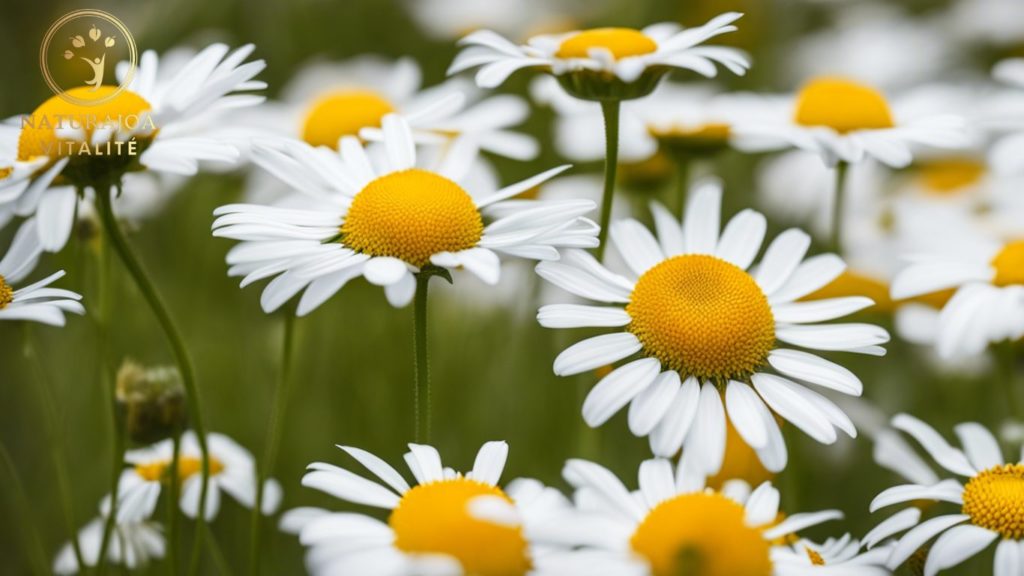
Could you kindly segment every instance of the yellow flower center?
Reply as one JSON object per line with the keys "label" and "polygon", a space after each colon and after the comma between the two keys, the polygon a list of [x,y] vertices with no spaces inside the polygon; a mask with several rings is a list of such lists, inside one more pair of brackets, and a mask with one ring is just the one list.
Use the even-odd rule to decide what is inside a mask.
{"label": "yellow flower center", "polygon": [[479,242],[483,232],[483,220],[471,197],[456,183],[435,173],[419,169],[411,169],[389,174],[372,181],[354,197],[341,229],[344,243],[354,250],[374,256],[388,256],[398,258],[419,268],[428,264],[432,255],[444,251],[456,252],[473,247]]}
{"label": "yellow flower center", "polygon": [[964,158],[962,159],[951,159],[923,164],[920,170],[919,181],[925,190],[937,196],[947,196],[978,183],[984,175],[986,170],[983,163],[974,159]]}
{"label": "yellow flower center", "polygon": [[884,96],[876,90],[849,80],[838,78],[820,78],[807,83],[800,92],[797,101],[795,120],[798,124],[809,126],[826,126],[842,134],[857,130],[892,128],[894,124],[890,109]]}
{"label": "yellow flower center", "polygon": [[812,565],[821,566],[827,565],[820,553],[810,548],[805,546],[805,550],[812,564]]}
{"label": "yellow flower center", "polygon": [[302,127],[302,140],[313,146],[326,146],[337,150],[339,139],[344,136],[358,136],[362,128],[379,127],[384,116],[395,111],[393,105],[375,92],[358,89],[350,89],[331,92],[317,99],[310,108]]}
{"label": "yellow flower center", "polygon": [[[147,128],[156,128],[148,112],[152,107],[144,98],[126,89],[115,96],[98,104],[88,106],[75,104],[55,95],[42,104],[28,117],[22,120],[22,127],[18,144],[18,161],[27,161],[39,156],[58,157],[72,154],[61,142],[68,142],[58,137],[56,130],[62,126],[81,129],[85,136],[85,140],[75,140],[89,142],[97,125],[114,124],[124,129]],[[67,91],[67,95],[91,99],[103,99],[118,89],[113,86],[103,85],[94,92],[88,87],[73,88]]]}
{"label": "yellow flower center", "polygon": [[773,573],[768,544],[759,529],[747,526],[744,520],[744,507],[718,493],[703,492],[681,495],[660,504],[648,513],[631,538],[631,549],[648,560],[653,576],[673,576],[681,574],[698,574],[702,576],[769,576]]}
{"label": "yellow flower center", "polygon": [[470,515],[468,504],[472,499],[483,496],[494,496],[511,501],[500,488],[464,478],[422,484],[407,491],[389,518],[389,523],[395,534],[395,546],[404,552],[442,554],[457,558],[466,573],[476,576],[521,576],[531,569],[527,543],[520,527],[511,527],[480,520]]}
{"label": "yellow flower center", "polygon": [[579,32],[563,40],[556,54],[560,58],[588,58],[590,49],[595,48],[603,48],[609,51],[616,60],[655,52],[658,47],[656,42],[638,30],[626,28],[610,28],[593,29]]}
{"label": "yellow flower center", "polygon": [[4,309],[12,302],[14,297],[14,290],[6,281],[3,275],[0,275],[0,310]]}
{"label": "yellow flower center", "polygon": [[[135,465],[135,472],[146,481],[154,482],[167,480],[166,476],[171,464],[171,460],[158,460]],[[202,471],[202,462],[199,457],[179,457],[178,468],[178,475],[179,481],[183,481],[193,475]],[[209,461],[210,477],[220,474],[224,469],[223,463],[212,455]]]}
{"label": "yellow flower center", "polygon": [[662,364],[683,374],[718,381],[747,378],[765,361],[775,341],[774,318],[767,298],[751,276],[736,266],[713,256],[693,254],[676,256],[660,263],[640,276],[626,309],[632,319],[629,330],[638,337],[647,353],[659,359]]}
{"label": "yellow flower center", "polygon": [[972,524],[998,533],[1005,538],[1017,540],[1024,538],[1024,464],[1005,464],[983,471],[969,481],[964,488],[962,513],[969,516]]}
{"label": "yellow flower center", "polygon": [[1004,286],[1024,284],[1024,240],[1018,240],[1006,244],[993,260],[991,264],[996,269],[996,275],[994,281],[997,286]]}

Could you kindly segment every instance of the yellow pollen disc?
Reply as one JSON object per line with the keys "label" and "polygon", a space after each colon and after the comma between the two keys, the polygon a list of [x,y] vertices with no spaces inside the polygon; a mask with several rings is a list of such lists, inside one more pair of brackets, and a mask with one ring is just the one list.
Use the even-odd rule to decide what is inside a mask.
{"label": "yellow pollen disc", "polygon": [[[125,124],[129,122],[138,122],[138,126],[145,128],[151,126],[152,120],[148,120],[146,114],[152,106],[142,97],[128,90],[123,90],[116,96],[99,104],[85,106],[68,102],[56,94],[37,108],[23,125],[19,138],[18,149],[18,161],[26,161],[39,156],[56,156],[60,153],[67,154],[58,143],[63,140],[58,139],[55,129],[72,121],[76,127],[80,126],[87,137],[91,137],[93,130],[90,124],[111,122]],[[99,87],[95,93],[88,87],[81,87],[68,90],[66,94],[86,99],[103,99],[118,88],[104,85]]]}
{"label": "yellow pollen disc", "polygon": [[344,243],[354,250],[374,256],[388,256],[398,258],[417,267],[427,266],[432,255],[443,251],[457,252],[475,246],[483,235],[483,220],[471,197],[456,183],[435,173],[419,169],[410,169],[383,176],[371,182],[354,197],[341,229]]}
{"label": "yellow pollen disc", "polygon": [[4,277],[0,274],[0,310],[5,308],[13,301],[14,295],[14,290],[6,281]]}
{"label": "yellow pollen disc", "polygon": [[983,471],[969,481],[964,487],[962,512],[969,517],[972,524],[998,533],[1008,539],[1021,540],[1024,536],[1024,464],[1006,464]]}
{"label": "yellow pollen disc", "polygon": [[856,130],[892,128],[894,124],[890,109],[884,96],[876,90],[849,80],[838,78],[821,78],[812,81],[805,85],[798,95],[795,117],[796,123],[807,126],[826,126],[840,133],[845,133]]}
{"label": "yellow pollen disc", "polygon": [[576,33],[562,42],[556,54],[560,58],[588,58],[590,49],[595,48],[603,48],[608,50],[614,58],[618,59],[652,53],[656,51],[658,47],[656,42],[638,30],[626,28],[597,28]]}
{"label": "yellow pollen disc", "polygon": [[648,513],[630,539],[632,550],[648,560],[653,576],[673,576],[683,574],[698,574],[702,576],[769,576],[773,573],[768,544],[759,529],[748,527],[744,521],[744,507],[718,493],[702,493],[682,494],[660,504]]}
{"label": "yellow pollen disc", "polygon": [[975,159],[963,158],[961,159],[950,159],[925,164],[920,168],[919,181],[924,189],[937,196],[947,196],[978,183],[986,172],[985,164]]}
{"label": "yellow pollen disc", "polygon": [[[135,471],[142,479],[153,482],[166,480],[166,473],[171,464],[171,460],[162,460],[136,464]],[[179,480],[182,481],[202,471],[202,463],[200,458],[192,457],[179,457],[178,470]],[[211,456],[209,460],[210,476],[215,476],[223,471],[225,465],[218,459]]]}
{"label": "yellow pollen disc", "polygon": [[404,552],[444,554],[455,558],[461,563],[466,574],[477,576],[519,576],[527,573],[531,568],[527,544],[520,527],[510,527],[480,520],[469,515],[468,504],[473,498],[484,496],[494,496],[511,501],[500,488],[463,478],[421,484],[407,491],[389,518],[389,523],[395,534],[395,546]]}
{"label": "yellow pollen disc", "polygon": [[379,127],[384,116],[396,110],[391,103],[373,91],[351,89],[332,92],[319,98],[311,105],[302,127],[302,140],[313,146],[326,146],[337,150],[339,139],[344,136],[357,136],[362,128]]}
{"label": "yellow pollen disc", "polygon": [[816,551],[810,548],[805,546],[805,550],[812,564],[812,565],[821,566],[827,565],[826,564],[822,556]]}
{"label": "yellow pollen disc", "polygon": [[997,286],[1004,286],[1024,284],[1024,240],[1018,240],[1009,243],[1003,247],[993,260],[991,264],[996,270],[996,275],[994,281]]}
{"label": "yellow pollen disc", "polygon": [[659,359],[662,364],[683,374],[721,382],[730,379],[742,379],[750,375],[765,361],[775,342],[775,322],[767,298],[750,275],[736,266],[714,256],[693,254],[676,256],[659,263],[639,278],[626,309],[632,320],[628,328],[641,342],[646,353]]}

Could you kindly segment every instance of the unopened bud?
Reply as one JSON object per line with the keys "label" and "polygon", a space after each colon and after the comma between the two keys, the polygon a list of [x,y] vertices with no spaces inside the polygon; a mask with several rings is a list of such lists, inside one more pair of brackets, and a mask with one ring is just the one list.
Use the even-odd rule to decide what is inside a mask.
{"label": "unopened bud", "polygon": [[117,403],[128,438],[133,442],[139,444],[149,444],[172,436],[176,430],[183,429],[187,418],[185,399],[185,392],[180,373],[174,367],[158,367],[146,368],[127,359],[122,365],[117,375],[116,388]]}

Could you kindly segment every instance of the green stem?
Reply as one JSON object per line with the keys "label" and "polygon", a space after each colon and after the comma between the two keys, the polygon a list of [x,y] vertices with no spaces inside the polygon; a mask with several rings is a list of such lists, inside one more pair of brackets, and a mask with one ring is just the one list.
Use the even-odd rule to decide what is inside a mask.
{"label": "green stem", "polygon": [[685,217],[685,213],[687,208],[689,197],[689,191],[691,178],[692,162],[690,156],[677,151],[673,156],[676,169],[677,190],[676,205],[676,212],[679,216],[681,222]]}
{"label": "green stem", "polygon": [[181,438],[181,429],[176,429],[172,442],[172,457],[170,467],[167,508],[167,524],[168,528],[167,545],[169,560],[168,567],[172,576],[177,576],[180,572],[180,561],[178,555],[178,525],[179,475],[177,471],[179,467]]}
{"label": "green stem", "polygon": [[77,523],[75,519],[65,452],[63,429],[57,407],[57,401],[36,351],[30,327],[27,323],[23,325],[25,330],[24,345],[24,355],[32,366],[37,383],[36,388],[40,390],[51,450],[51,455],[57,478],[59,496],[76,561],[81,571],[85,571],[86,566],[76,530]]}
{"label": "green stem", "polygon": [[842,254],[842,228],[844,219],[846,183],[849,164],[846,161],[840,160],[835,167],[835,178],[836,176],[834,199],[830,232],[831,234],[829,246],[830,250],[836,254]]}
{"label": "green stem", "polygon": [[1020,402],[1017,388],[1018,384],[1017,372],[1018,364],[1014,341],[1008,340],[995,345],[999,369],[998,378],[1006,400],[1009,416],[1018,423],[1021,419]]}
{"label": "green stem", "polygon": [[[177,362],[187,394],[188,410],[201,452],[201,482],[199,506],[195,536],[188,574],[196,574],[199,567],[201,547],[205,525],[205,509],[208,490],[210,466],[205,427],[203,421],[193,364],[178,328],[174,323],[168,310],[141,263],[125,237],[114,214],[110,195],[101,193],[96,195],[98,209],[103,225],[112,245],[157,319],[167,338]],[[118,183],[118,196],[121,191]]]}
{"label": "green stem", "polygon": [[431,393],[429,375],[427,337],[427,319],[428,287],[431,274],[422,272],[416,275],[416,290],[414,300],[414,330],[415,380],[414,397],[415,419],[415,442],[420,443],[429,443],[430,439],[431,419]]}
{"label": "green stem", "polygon": [[107,385],[109,400],[112,441],[111,486],[110,508],[105,523],[97,565],[97,573],[102,576],[106,571],[106,562],[111,535],[115,525],[118,506],[119,488],[125,450],[124,426],[118,410],[116,392],[116,382],[111,376],[111,369],[109,364],[110,306],[110,259],[104,246],[101,242],[98,254],[100,308],[97,320],[98,338],[99,379]]}
{"label": "green stem", "polygon": [[25,549],[29,550],[33,573],[40,575],[50,574],[46,553],[41,541],[36,524],[33,520],[32,507],[20,479],[14,462],[5,444],[0,440],[0,457],[10,479],[11,492],[16,512],[14,516],[16,524],[24,527],[23,534],[25,540],[24,545]]}
{"label": "green stem", "polygon": [[608,100],[600,102],[604,118],[606,141],[606,155],[604,169],[604,186],[601,207],[600,219],[599,244],[596,250],[597,260],[603,261],[613,202],[618,160],[620,100]]}
{"label": "green stem", "polygon": [[256,479],[257,484],[255,504],[252,513],[250,564],[250,574],[257,575],[260,571],[260,540],[264,486],[268,478],[273,474],[281,441],[281,435],[290,397],[289,389],[294,339],[295,310],[287,310],[284,317],[284,331],[282,341],[282,351],[278,385],[275,394],[273,411],[262,463],[257,462]]}
{"label": "green stem", "polygon": [[233,576],[234,572],[224,555],[218,540],[212,532],[206,539],[205,538],[208,551],[213,561],[216,568],[215,573],[221,576]]}

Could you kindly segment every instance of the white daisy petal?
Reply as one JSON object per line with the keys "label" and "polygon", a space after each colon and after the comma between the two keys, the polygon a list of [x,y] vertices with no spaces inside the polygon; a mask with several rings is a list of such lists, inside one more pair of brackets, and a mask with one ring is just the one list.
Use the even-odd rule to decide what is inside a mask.
{"label": "white daisy petal", "polygon": [[939,571],[956,566],[983,550],[999,537],[998,533],[974,525],[960,525],[952,528],[943,533],[931,547],[925,566],[925,576],[935,576]]}
{"label": "white daisy petal", "polygon": [[586,339],[571,346],[557,356],[553,368],[556,375],[567,376],[577,374],[611,364],[636,353],[643,347],[640,342],[632,333],[626,332],[606,334]]}
{"label": "white daisy petal", "polygon": [[619,367],[606,376],[590,391],[584,403],[582,412],[585,422],[592,427],[600,426],[651,384],[659,374],[661,366],[659,360],[652,358],[644,358]]}

